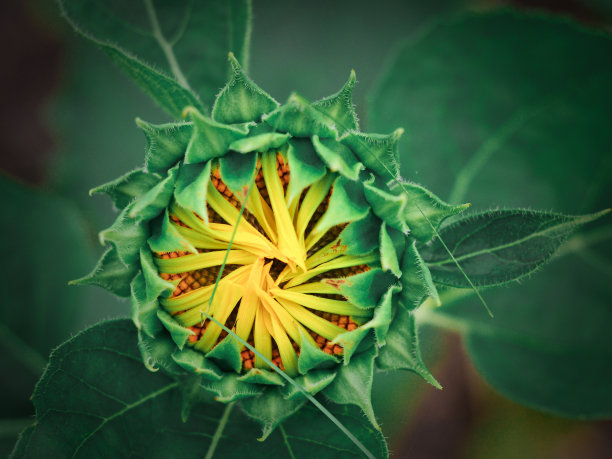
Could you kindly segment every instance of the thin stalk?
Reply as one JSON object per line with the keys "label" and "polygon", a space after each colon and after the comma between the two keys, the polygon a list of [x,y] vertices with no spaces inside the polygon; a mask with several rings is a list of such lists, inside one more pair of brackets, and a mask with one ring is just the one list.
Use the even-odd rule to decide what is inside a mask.
{"label": "thin stalk", "polygon": [[214,434],[208,449],[205,459],[212,459],[216,449],[219,441],[228,422],[230,414],[236,402],[230,402],[225,408],[216,430]]}

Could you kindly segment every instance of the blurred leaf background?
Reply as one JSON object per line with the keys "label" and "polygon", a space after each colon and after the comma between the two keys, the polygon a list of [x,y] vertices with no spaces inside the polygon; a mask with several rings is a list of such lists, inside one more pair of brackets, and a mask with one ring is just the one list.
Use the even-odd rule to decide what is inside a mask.
{"label": "blurred leaf background", "polygon": [[[476,1],[297,2],[254,2],[250,73],[254,80],[281,102],[294,90],[313,100],[337,91],[354,67],[359,80],[354,99],[365,129],[389,131],[401,125],[407,130],[400,149],[404,177],[421,183],[445,199],[460,198],[452,186],[456,174],[492,131],[502,136],[502,146],[494,146],[494,160],[487,162],[462,197],[478,208],[517,205],[583,214],[610,206],[611,145],[609,132],[611,93],[599,91],[610,79],[610,46],[601,48],[601,75],[581,66],[581,38],[526,28],[507,30],[475,23],[453,27],[452,16],[463,11],[484,11],[509,6],[535,14],[550,13],[602,31],[610,30],[612,7],[604,0],[546,2],[521,0],[509,4],[492,0]],[[88,197],[89,189],[142,164],[145,141],[134,122],[136,116],[151,122],[165,122],[167,117],[97,50],[67,27],[54,3],[33,0],[7,5],[0,21],[5,47],[0,128],[3,262],[0,271],[5,281],[0,303],[0,363],[4,375],[0,383],[0,454],[9,454],[20,430],[30,423],[33,410],[29,397],[51,349],[76,332],[100,320],[129,315],[129,305],[96,288],[67,287],[67,281],[88,272],[101,252],[96,232],[110,224],[115,215],[108,200]],[[516,404],[493,391],[476,372],[457,335],[427,325],[420,330],[426,361],[445,390],[433,390],[411,373],[378,374],[374,386],[374,406],[395,457],[606,457],[612,450],[612,427],[609,422],[579,422],[546,415]],[[518,311],[530,318],[533,330],[545,323],[579,322],[581,313],[597,311],[602,329],[610,318],[609,257],[610,242],[591,246],[588,257],[569,253],[524,283],[485,293],[501,327],[511,327]],[[506,360],[504,343],[491,343],[472,333],[466,342],[480,370],[494,380],[495,372],[485,359]],[[467,317],[476,322],[488,320],[476,303],[468,300],[452,306],[445,317]],[[495,60],[502,52],[487,46],[485,37],[500,39],[520,66],[507,68]],[[592,344],[586,330],[565,344]],[[538,159],[521,153],[536,149],[547,152]],[[440,35],[427,32],[450,20]],[[490,356],[478,352],[479,346],[498,350]],[[534,381],[548,387],[554,383],[536,375]],[[590,229],[605,231],[609,219]],[[588,356],[587,352],[577,355],[571,365]],[[516,119],[503,116],[515,112]]]}

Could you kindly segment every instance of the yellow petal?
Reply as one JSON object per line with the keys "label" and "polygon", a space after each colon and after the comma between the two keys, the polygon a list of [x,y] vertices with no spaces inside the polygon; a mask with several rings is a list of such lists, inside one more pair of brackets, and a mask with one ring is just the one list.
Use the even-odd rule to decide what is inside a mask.
{"label": "yellow petal", "polygon": [[[164,259],[158,258],[154,260],[160,272],[174,274],[186,272],[218,266],[222,264],[227,252],[226,250],[220,250],[202,253],[195,255],[186,255],[181,257]],[[254,254],[241,250],[230,250],[227,259],[226,264],[237,264],[244,265],[253,263],[258,258]]]}
{"label": "yellow petal", "polygon": [[333,340],[338,334],[346,332],[346,330],[326,320],[294,302],[280,298],[278,298],[279,303],[299,322],[309,329],[324,337],[329,340]]}
{"label": "yellow petal", "polygon": [[355,306],[347,301],[341,300],[337,300],[319,297],[313,295],[284,290],[282,289],[274,289],[269,292],[277,298],[282,298],[296,303],[308,308],[334,314],[346,315],[350,315],[354,314],[359,315],[364,315],[364,310]]}
{"label": "yellow petal", "polygon": [[369,255],[349,256],[342,256],[320,265],[315,268],[303,273],[289,274],[285,277],[291,280],[283,287],[288,288],[301,284],[314,277],[331,270],[339,269],[371,263],[377,260],[378,256],[374,253]]}
{"label": "yellow petal", "polygon": [[284,191],[277,172],[276,158],[276,154],[272,152],[268,152],[263,155],[263,168],[264,178],[274,213],[278,238],[278,246],[279,250],[289,261],[305,270],[305,262],[306,254],[298,240],[291,216],[286,205],[284,197]]}
{"label": "yellow petal", "polygon": [[[271,336],[265,323],[267,312],[262,305],[259,305],[257,311],[254,329],[254,338],[255,348],[265,357],[270,361],[272,358],[272,349]],[[269,368],[267,364],[257,355],[255,357],[255,367],[260,368]]]}

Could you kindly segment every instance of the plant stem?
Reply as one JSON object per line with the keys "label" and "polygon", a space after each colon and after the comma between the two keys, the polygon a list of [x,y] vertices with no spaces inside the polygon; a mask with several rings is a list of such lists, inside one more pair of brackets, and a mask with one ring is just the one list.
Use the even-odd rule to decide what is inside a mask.
{"label": "plant stem", "polygon": [[171,44],[167,41],[162,32],[152,0],[144,0],[145,5],[153,31],[153,35],[157,41],[165,55],[171,70],[180,85],[187,89],[191,89],[187,80],[181,70],[175,55]]}
{"label": "plant stem", "polygon": [[219,422],[219,424],[214,434],[210,445],[206,454],[205,459],[212,459],[213,456],[224,429],[228,422],[230,414],[235,403],[236,402],[232,402],[227,405]]}

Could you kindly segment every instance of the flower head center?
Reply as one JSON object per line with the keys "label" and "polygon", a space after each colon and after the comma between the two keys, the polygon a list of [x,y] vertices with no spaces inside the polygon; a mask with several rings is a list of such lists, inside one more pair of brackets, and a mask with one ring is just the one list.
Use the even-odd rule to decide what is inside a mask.
{"label": "flower head center", "polygon": [[[371,317],[369,312],[350,303],[344,295],[341,288],[347,277],[369,269],[367,265],[375,260],[372,256],[345,255],[346,245],[342,243],[342,231],[347,224],[327,226],[320,225],[327,211],[335,177],[331,172],[298,193],[289,193],[292,184],[288,161],[279,153],[263,153],[258,162],[255,183],[248,196],[239,197],[223,181],[218,167],[212,171],[206,197],[208,222],[198,215],[173,203],[170,209],[172,225],[198,252],[157,253],[156,261],[161,277],[176,283],[176,288],[171,297],[161,299],[161,305],[182,325],[194,331],[189,343],[206,354],[226,338],[226,332],[212,321],[202,319],[204,311],[234,331],[241,338],[251,343],[262,354],[290,373],[297,373],[297,358],[305,344],[331,354],[342,354],[343,349],[333,340],[344,332],[353,330]],[[242,349],[243,370],[255,367],[267,367],[253,352]],[[224,260],[225,265],[212,300],[215,284]],[[246,198],[242,216],[240,210]]]}

